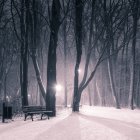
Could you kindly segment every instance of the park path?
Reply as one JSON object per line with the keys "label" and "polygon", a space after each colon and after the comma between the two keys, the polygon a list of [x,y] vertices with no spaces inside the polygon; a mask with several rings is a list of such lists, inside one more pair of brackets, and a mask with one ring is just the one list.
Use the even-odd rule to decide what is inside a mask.
{"label": "park path", "polygon": [[18,120],[18,119],[13,122],[8,123],[4,123],[4,124],[0,123],[0,140],[31,140],[140,140],[140,124],[137,124],[132,122],[128,122],[123,120],[119,120],[112,118],[104,118],[104,116],[89,115],[82,113],[84,112],[78,113],[71,113],[71,110],[62,110],[56,117],[52,118],[49,120],[41,120],[37,118],[32,122],[31,120],[23,121],[23,118]]}
{"label": "park path", "polygon": [[135,126],[131,123],[103,118],[90,116],[85,115],[77,113],[74,113],[62,121],[57,123],[57,124],[44,132],[37,136],[35,140],[46,140],[44,139],[51,140],[139,140],[140,138],[140,126]]}
{"label": "park path", "polygon": [[31,119],[27,119],[25,122],[23,117],[19,119],[13,119],[15,120],[7,123],[0,123],[0,140],[34,140],[40,133],[44,132],[49,129],[51,129],[52,126],[68,117],[69,116],[71,112],[68,110],[64,110],[60,112],[56,117],[52,117],[48,120],[49,119],[40,120],[40,118],[38,115],[35,119],[34,117],[34,121],[32,123]]}

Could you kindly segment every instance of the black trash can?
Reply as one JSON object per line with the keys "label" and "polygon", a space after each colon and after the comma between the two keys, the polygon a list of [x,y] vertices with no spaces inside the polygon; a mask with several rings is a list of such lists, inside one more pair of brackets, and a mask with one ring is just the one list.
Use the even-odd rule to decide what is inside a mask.
{"label": "black trash can", "polygon": [[12,106],[5,106],[5,103],[3,103],[3,108],[2,121],[3,123],[5,120],[6,119],[12,119]]}
{"label": "black trash can", "polygon": [[5,106],[4,109],[4,114],[3,114],[5,119],[12,119],[12,107],[10,106]]}

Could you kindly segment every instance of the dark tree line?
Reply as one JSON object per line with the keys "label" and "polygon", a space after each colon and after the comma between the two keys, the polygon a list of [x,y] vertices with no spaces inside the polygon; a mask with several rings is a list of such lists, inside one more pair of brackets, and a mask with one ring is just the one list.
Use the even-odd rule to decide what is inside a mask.
{"label": "dark tree line", "polygon": [[[75,0],[44,0],[2,0],[0,3],[0,97],[6,101],[9,96],[10,89],[14,89],[12,91],[11,98],[18,95],[22,101],[22,106],[30,105],[29,94],[32,82],[38,85],[33,88],[39,93],[40,103],[42,105],[42,98],[46,106],[47,110],[53,110],[53,116],[56,116],[56,92],[55,85],[61,80],[64,84],[64,104],[67,108],[68,104],[72,103],[72,111],[79,111],[79,107],[83,97],[91,105],[116,106],[117,109],[128,105],[132,109],[140,106],[140,66],[139,55],[140,51],[138,47],[140,35],[139,30],[140,8],[140,4],[139,0]],[[9,83],[13,75],[15,76],[13,84]],[[36,77],[36,81],[32,80],[31,75],[34,74]],[[58,69],[57,63],[59,63],[61,68],[63,64],[64,69]],[[72,86],[73,90],[69,91],[69,82]],[[78,73],[80,68],[82,68],[82,74]],[[30,94],[35,97],[35,93]],[[61,78],[57,78],[62,74]],[[70,97],[72,101],[68,101]],[[59,57],[60,61],[57,62]]]}

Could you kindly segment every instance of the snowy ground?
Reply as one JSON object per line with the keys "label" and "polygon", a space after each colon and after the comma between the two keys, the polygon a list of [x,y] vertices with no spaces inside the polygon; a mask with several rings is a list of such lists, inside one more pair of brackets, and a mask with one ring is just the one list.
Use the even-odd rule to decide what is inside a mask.
{"label": "snowy ground", "polygon": [[132,111],[127,109],[116,110],[118,109],[103,107],[93,107],[85,106],[80,109],[80,113],[71,113],[71,109],[64,110],[60,111],[58,111],[57,117],[50,118],[50,120],[44,119],[46,120],[40,120],[40,117],[36,117],[34,122],[33,120],[33,123],[30,119],[26,121],[23,121],[23,117],[19,118],[14,118],[14,121],[8,121],[8,123],[0,123],[0,140],[140,140],[140,110],[136,110]]}

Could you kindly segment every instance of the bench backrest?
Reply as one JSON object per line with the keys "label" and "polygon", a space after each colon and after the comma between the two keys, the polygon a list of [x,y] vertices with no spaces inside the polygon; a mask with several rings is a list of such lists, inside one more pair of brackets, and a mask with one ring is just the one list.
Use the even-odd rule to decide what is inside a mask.
{"label": "bench backrest", "polygon": [[24,113],[28,112],[39,111],[46,111],[46,107],[44,106],[24,106],[22,109]]}

